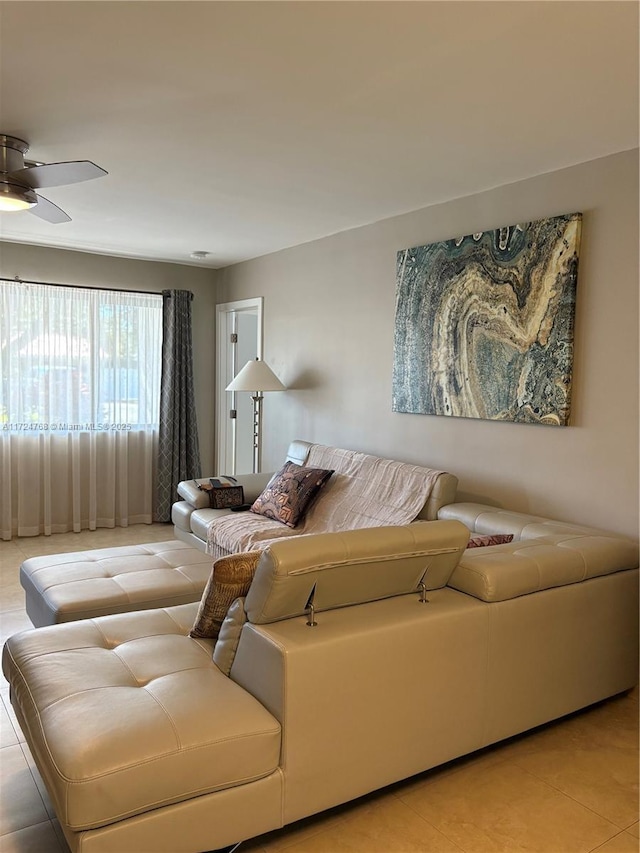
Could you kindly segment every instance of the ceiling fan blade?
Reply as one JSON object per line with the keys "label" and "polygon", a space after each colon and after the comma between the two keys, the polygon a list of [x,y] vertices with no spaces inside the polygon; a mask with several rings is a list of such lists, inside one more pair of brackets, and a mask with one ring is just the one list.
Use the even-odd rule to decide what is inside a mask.
{"label": "ceiling fan blade", "polygon": [[6,179],[12,179],[30,188],[35,189],[58,186],[91,180],[108,174],[105,170],[90,161],[70,161],[57,163],[38,165],[23,168],[7,174]]}
{"label": "ceiling fan blade", "polygon": [[28,212],[38,217],[51,223],[56,224],[71,221],[71,218],[59,207],[42,196],[38,195],[38,203],[33,207],[28,210]]}

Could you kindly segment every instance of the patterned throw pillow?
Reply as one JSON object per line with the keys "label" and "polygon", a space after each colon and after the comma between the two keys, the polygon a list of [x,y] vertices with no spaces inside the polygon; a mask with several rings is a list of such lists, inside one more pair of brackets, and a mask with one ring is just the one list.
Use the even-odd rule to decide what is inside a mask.
{"label": "patterned throw pillow", "polygon": [[329,470],[299,466],[291,462],[286,462],[282,469],[276,473],[262,493],[252,505],[251,511],[280,522],[290,527],[294,528],[302,518],[313,500],[334,472]]}
{"label": "patterned throw pillow", "polygon": [[194,624],[189,635],[195,638],[217,638],[222,624],[232,603],[238,598],[246,596],[254,576],[257,565],[261,556],[261,551],[253,551],[222,557],[214,562],[211,573],[203,594]]}
{"label": "patterned throw pillow", "polygon": [[472,548],[511,543],[513,539],[513,534],[473,534],[467,545],[467,548]]}

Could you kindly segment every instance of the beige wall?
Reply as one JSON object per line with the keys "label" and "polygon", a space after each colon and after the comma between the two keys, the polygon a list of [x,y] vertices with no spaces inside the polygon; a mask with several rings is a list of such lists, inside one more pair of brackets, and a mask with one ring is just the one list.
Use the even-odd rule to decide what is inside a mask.
{"label": "beige wall", "polygon": [[[638,154],[635,150],[376,223],[219,271],[0,242],[0,273],[2,277],[157,291],[182,287],[194,291],[194,365],[203,473],[214,471],[214,303],[264,295],[265,358],[291,390],[285,394],[268,394],[265,401],[264,468],[279,467],[289,440],[297,437],[371,452],[452,471],[460,477],[460,499],[473,498],[521,510],[605,527],[638,536]],[[584,216],[577,298],[572,427],[558,428],[392,413],[391,402],[396,253],[399,249],[513,222],[580,210]]]}
{"label": "beige wall", "polygon": [[[352,448],[452,471],[460,477],[460,499],[478,499],[525,511],[603,527],[638,536],[638,155],[637,151],[616,155],[407,214],[231,267],[218,273],[218,302],[264,295],[265,358],[291,390],[284,394],[268,394],[265,401],[264,468],[280,466],[288,442],[295,437]],[[507,224],[575,211],[584,213],[577,297],[572,426],[563,428],[393,413],[391,404],[396,252],[400,249]]]}
{"label": "beige wall", "polygon": [[214,449],[214,372],[215,352],[213,344],[215,325],[215,273],[211,270],[179,265],[137,260],[5,242],[0,244],[0,277],[68,284],[159,292],[164,289],[185,289],[194,292],[193,312],[194,376],[201,455],[203,472],[213,471]]}

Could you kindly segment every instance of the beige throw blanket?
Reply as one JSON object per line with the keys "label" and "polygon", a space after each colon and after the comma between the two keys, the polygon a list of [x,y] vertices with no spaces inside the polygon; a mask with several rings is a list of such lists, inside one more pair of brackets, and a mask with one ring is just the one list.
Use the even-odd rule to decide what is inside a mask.
{"label": "beige throw blanket", "polygon": [[312,445],[306,465],[335,471],[300,525],[293,530],[278,522],[250,512],[229,514],[211,523],[208,533],[208,553],[217,556],[227,553],[262,549],[277,539],[328,532],[337,532],[360,528],[407,524],[414,520],[428,499],[438,477],[442,472],[348,450],[320,445]]}

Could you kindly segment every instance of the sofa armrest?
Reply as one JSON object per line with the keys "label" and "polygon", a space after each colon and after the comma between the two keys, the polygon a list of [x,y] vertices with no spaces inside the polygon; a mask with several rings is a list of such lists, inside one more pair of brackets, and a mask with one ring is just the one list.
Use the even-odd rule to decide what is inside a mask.
{"label": "sofa armrest", "polygon": [[458,477],[447,472],[441,472],[434,484],[433,488],[424,506],[418,515],[416,520],[426,520],[430,521],[438,519],[440,509],[449,504],[455,501],[458,483]]}
{"label": "sofa armrest", "polygon": [[[196,509],[210,508],[208,493],[199,489],[197,484],[209,483],[209,478],[201,478],[179,482],[177,487],[178,495]],[[273,475],[273,472],[264,473],[237,475],[235,479],[239,485],[243,486],[245,503],[252,503],[262,492]]]}
{"label": "sofa armrest", "polygon": [[466,551],[447,582],[450,587],[486,602],[498,602],[592,579],[619,572],[638,569],[638,551],[634,542],[615,535],[567,533],[554,535],[550,534],[501,545]]}

